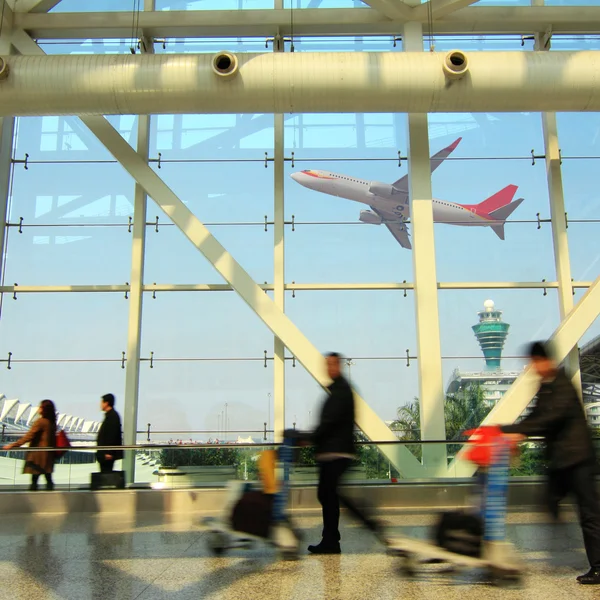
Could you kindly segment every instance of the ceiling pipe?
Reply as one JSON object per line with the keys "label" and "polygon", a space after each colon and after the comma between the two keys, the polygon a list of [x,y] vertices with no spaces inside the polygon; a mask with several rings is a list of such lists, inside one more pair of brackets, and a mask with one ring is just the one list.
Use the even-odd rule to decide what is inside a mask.
{"label": "ceiling pipe", "polygon": [[[0,116],[145,114],[240,113],[450,112],[600,111],[600,53],[591,51],[571,52],[462,52],[455,50],[449,53],[407,52],[391,53],[354,52],[350,53],[180,54],[15,56],[2,57],[9,67],[9,74],[0,84]],[[449,79],[448,69],[462,71],[459,79]]]}

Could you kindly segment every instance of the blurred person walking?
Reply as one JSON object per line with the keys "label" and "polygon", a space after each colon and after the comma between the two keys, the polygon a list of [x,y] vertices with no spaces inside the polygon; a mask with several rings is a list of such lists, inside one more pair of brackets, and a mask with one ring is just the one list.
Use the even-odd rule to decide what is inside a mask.
{"label": "blurred person walking", "polygon": [[[56,444],[56,413],[54,404],[51,400],[45,399],[40,404],[38,411],[39,417],[35,420],[30,429],[26,434],[16,441],[3,447],[4,451],[23,446],[28,443],[30,448],[54,448]],[[55,453],[51,451],[37,451],[26,453],[25,464],[23,472],[32,475],[30,490],[34,491],[38,489],[38,478],[43,474],[46,480],[46,490],[54,490],[52,475],[55,459]]]}
{"label": "blurred person walking", "polygon": [[344,474],[356,458],[354,436],[355,412],[354,396],[351,386],[341,373],[341,355],[333,352],[326,356],[326,370],[332,382],[328,387],[329,395],[323,404],[318,427],[310,437],[315,446],[315,457],[319,465],[318,499],[322,507],[323,528],[322,533],[322,541],[316,545],[310,545],[307,550],[314,554],[341,554],[339,528],[340,502],[371,530],[379,535],[381,526],[374,520],[369,518],[352,502],[345,496],[339,493],[339,486]]}
{"label": "blurred person walking", "polygon": [[517,437],[538,436],[545,438],[548,467],[548,505],[554,518],[558,520],[560,503],[570,492],[575,497],[588,560],[591,568],[587,573],[576,578],[580,584],[600,585],[600,504],[596,479],[598,468],[591,433],[582,404],[575,389],[563,368],[559,368],[548,346],[541,342],[534,342],[528,350],[532,368],[541,378],[536,404],[528,416],[517,424],[501,426],[503,432]]}
{"label": "blurred person walking", "polygon": [[[115,398],[113,394],[107,394],[101,397],[101,410],[106,414],[98,432],[97,441],[97,446],[122,446],[122,437],[121,420],[119,415],[114,408]],[[97,460],[100,465],[101,473],[112,473],[115,461],[123,458],[123,451],[115,449],[113,450],[99,450],[97,453]]]}

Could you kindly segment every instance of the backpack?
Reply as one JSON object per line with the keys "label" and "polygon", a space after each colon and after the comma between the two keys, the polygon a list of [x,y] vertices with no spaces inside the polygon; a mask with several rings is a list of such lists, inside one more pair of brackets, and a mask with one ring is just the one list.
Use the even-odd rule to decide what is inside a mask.
{"label": "backpack", "polygon": [[55,456],[57,460],[61,459],[65,455],[67,451],[71,446],[70,442],[65,432],[61,428],[56,434],[56,448],[61,448],[65,450],[60,450],[55,452]]}

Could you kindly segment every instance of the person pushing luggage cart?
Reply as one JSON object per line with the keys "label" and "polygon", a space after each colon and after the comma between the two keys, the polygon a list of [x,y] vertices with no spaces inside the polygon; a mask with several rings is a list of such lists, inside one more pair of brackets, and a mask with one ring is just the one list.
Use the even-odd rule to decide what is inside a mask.
{"label": "person pushing luggage cart", "polygon": [[387,553],[402,558],[402,571],[411,577],[420,563],[448,563],[456,567],[484,568],[488,570],[492,579],[498,582],[520,582],[523,569],[514,549],[505,539],[506,499],[508,488],[508,477],[511,452],[514,445],[509,437],[504,435],[498,427],[483,427],[464,434],[471,435],[467,458],[482,468],[479,479],[481,506],[469,511],[444,512],[434,528],[433,537],[435,541],[429,542],[401,537],[390,540]]}
{"label": "person pushing luggage cart", "polygon": [[558,518],[560,501],[571,492],[575,498],[587,556],[590,567],[589,571],[577,577],[579,583],[585,585],[600,585],[600,502],[596,480],[598,469],[591,433],[582,404],[574,387],[563,369],[559,368],[547,343],[535,342],[528,348],[532,369],[542,378],[534,409],[519,423],[501,426],[502,431],[518,438],[528,436],[544,436],[546,443],[546,451],[549,469],[548,478],[548,505],[554,518]]}

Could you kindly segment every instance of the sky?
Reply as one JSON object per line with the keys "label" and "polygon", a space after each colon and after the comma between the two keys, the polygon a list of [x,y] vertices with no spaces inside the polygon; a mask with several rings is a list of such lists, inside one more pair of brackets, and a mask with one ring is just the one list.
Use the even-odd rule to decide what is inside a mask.
{"label": "sky", "polygon": [[[14,164],[4,284],[35,285],[123,284],[130,280],[131,240],[127,221],[133,214],[133,181],[75,118],[19,118],[15,154],[18,161],[28,154],[28,168]],[[226,402],[230,430],[256,431],[272,420],[273,334],[233,292],[161,292],[144,296],[138,429],[169,430],[218,429]],[[286,225],[286,282],[323,283],[412,282],[412,252],[401,248],[385,228],[358,223],[361,205],[305,189],[288,176],[295,171],[313,168],[390,183],[405,174],[406,156],[406,114],[285,115],[285,216],[296,226]],[[435,225],[437,279],[444,282],[538,282],[556,279],[544,158],[531,159],[544,154],[541,114],[430,114],[430,147],[432,155],[462,135],[462,143],[431,179],[435,198],[476,205],[509,184],[518,185],[517,196],[526,199],[507,222],[505,242],[488,229]],[[150,157],[155,170],[259,284],[273,281],[273,228],[263,223],[273,219],[273,164],[263,159],[273,156],[273,115],[182,115],[152,117]],[[99,419],[99,396],[112,391],[122,412],[125,382],[122,354],[126,349],[129,302],[122,293],[103,293],[4,295],[0,320],[0,360],[12,353],[12,369],[0,368],[0,393],[32,403],[46,397],[56,400],[59,411]],[[354,360],[349,372],[352,382],[383,419],[392,420],[398,407],[419,395],[414,293],[398,291],[304,291],[286,295],[286,313],[319,350],[337,350]],[[522,346],[531,339],[548,337],[559,323],[557,290],[477,290],[443,290],[437,294],[445,385],[454,369],[479,370],[485,365],[471,329],[486,299],[492,298],[511,326],[503,366],[511,370],[522,368]],[[599,198],[595,176],[600,165],[600,114],[558,114],[572,274],[575,280],[591,281],[598,275],[600,262]],[[222,283],[221,277],[149,199],[148,224],[145,283]],[[287,361],[286,424],[308,427],[315,422],[323,393],[302,367]],[[345,39],[298,41],[295,51],[349,50],[402,51],[386,37],[360,43]],[[262,40],[169,42],[165,51],[265,51]],[[43,44],[47,53],[129,52],[129,40],[119,43]],[[462,48],[525,51],[516,35],[506,39],[462,41]],[[136,116],[109,118],[131,144],[135,144]],[[566,38],[555,41],[559,50],[598,44]],[[437,40],[436,48],[455,47],[455,40]],[[103,9],[124,9],[123,3],[103,3]],[[246,2],[245,8],[262,8],[268,3]],[[210,2],[198,2],[193,9],[214,8]],[[73,10],[73,0],[63,0],[62,10]],[[584,339],[600,334],[597,322]]]}

